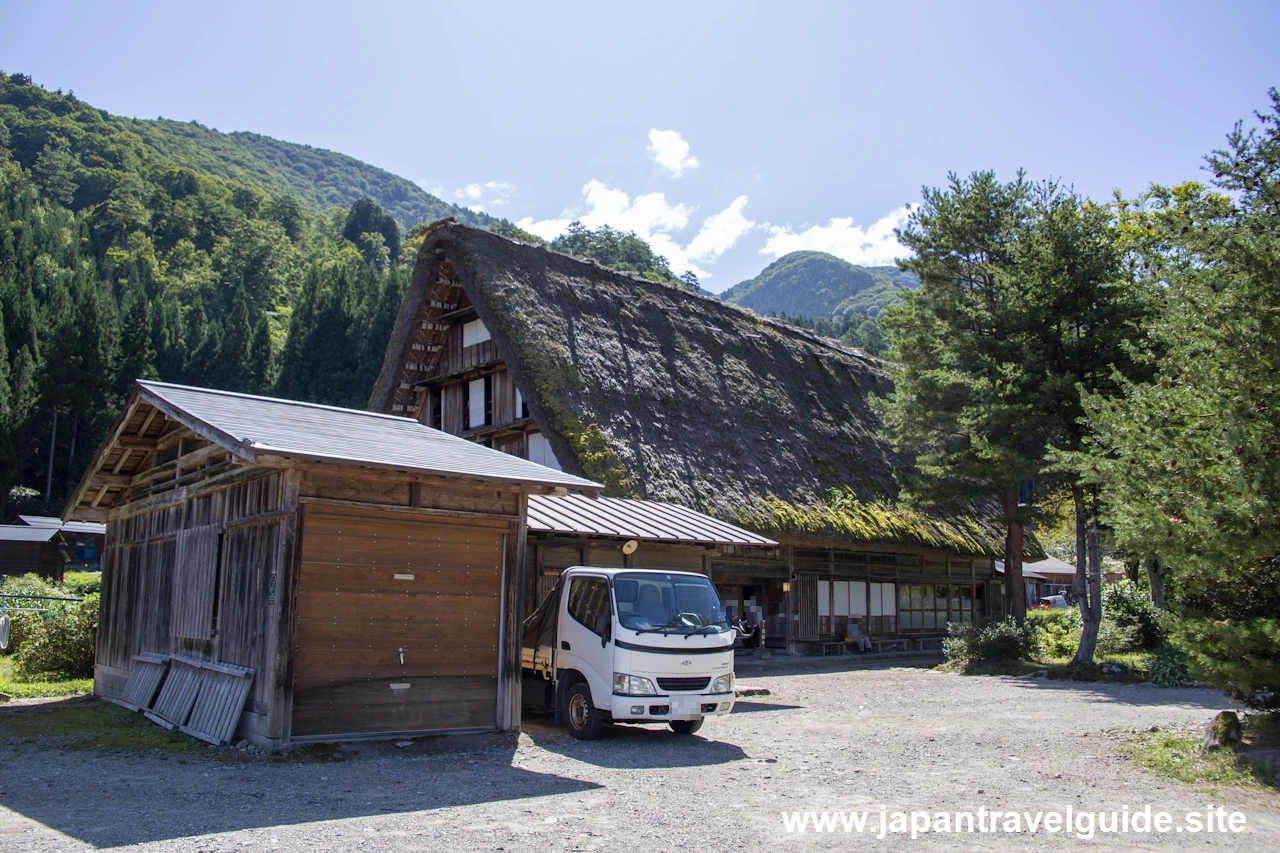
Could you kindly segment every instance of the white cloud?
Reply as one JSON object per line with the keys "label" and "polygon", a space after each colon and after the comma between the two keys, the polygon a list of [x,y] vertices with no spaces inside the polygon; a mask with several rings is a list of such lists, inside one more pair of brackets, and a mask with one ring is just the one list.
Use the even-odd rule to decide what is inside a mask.
{"label": "white cloud", "polygon": [[690,146],[677,131],[671,130],[665,131],[652,128],[649,132],[649,142],[648,151],[656,163],[669,171],[673,177],[680,177],[686,169],[696,168],[699,164],[697,158],[690,156]]}
{"label": "white cloud", "polygon": [[893,230],[905,224],[911,211],[905,206],[892,211],[865,228],[855,225],[851,217],[838,217],[830,219],[826,225],[814,225],[795,233],[786,226],[767,225],[770,235],[760,253],[779,257],[795,251],[808,250],[824,251],[855,264],[868,266],[889,265],[897,258],[909,255],[909,250],[898,242]]}
{"label": "white cloud", "polygon": [[755,227],[756,223],[743,216],[743,210],[748,202],[748,196],[740,195],[725,209],[705,219],[699,232],[686,248],[687,255],[693,260],[704,260],[718,257],[736,244],[738,240]]}
{"label": "white cloud", "polygon": [[491,180],[484,183],[475,182],[456,189],[452,193],[453,197],[458,201],[471,209],[479,211],[486,207],[505,205],[516,187],[513,183],[502,181]]}
{"label": "white cloud", "polygon": [[590,180],[583,188],[583,199],[587,207],[587,212],[565,211],[560,217],[536,221],[530,216],[515,223],[525,230],[549,240],[561,234],[575,218],[591,229],[606,225],[624,231],[633,231],[652,246],[655,252],[666,257],[676,274],[691,270],[700,277],[711,277],[700,265],[712,261],[734,246],[741,237],[757,226],[742,214],[749,197],[740,195],[725,209],[704,219],[698,232],[687,244],[682,245],[673,235],[689,226],[692,209],[682,203],[670,204],[663,193],[652,193],[631,198],[623,190],[610,187],[598,180]]}

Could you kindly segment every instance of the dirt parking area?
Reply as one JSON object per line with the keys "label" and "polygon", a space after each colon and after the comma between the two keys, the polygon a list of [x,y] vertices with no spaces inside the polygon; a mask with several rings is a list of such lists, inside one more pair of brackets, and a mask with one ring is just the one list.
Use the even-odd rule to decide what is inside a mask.
{"label": "dirt parking area", "polygon": [[[1280,799],[1271,792],[1211,791],[1149,775],[1122,756],[1118,733],[1203,722],[1226,704],[1216,691],[943,674],[905,666],[841,671],[840,664],[816,662],[765,668],[739,664],[739,689],[768,689],[769,695],[743,698],[733,716],[708,723],[697,736],[682,738],[658,728],[616,727],[597,742],[577,742],[540,719],[527,720],[523,734],[426,738],[410,745],[352,744],[281,758],[229,761],[205,751],[109,750],[59,746],[56,738],[17,737],[19,708],[0,716],[0,851],[80,851],[98,848],[156,851],[661,851],[789,851],[860,848],[973,850],[1178,849],[1280,850]],[[1086,841],[1065,833],[940,833],[877,835],[881,812],[1049,811],[1138,810],[1147,805],[1182,816],[1211,804],[1244,813],[1247,827],[1240,833],[1098,834]],[[829,810],[870,813],[863,832],[787,832],[781,813]]]}

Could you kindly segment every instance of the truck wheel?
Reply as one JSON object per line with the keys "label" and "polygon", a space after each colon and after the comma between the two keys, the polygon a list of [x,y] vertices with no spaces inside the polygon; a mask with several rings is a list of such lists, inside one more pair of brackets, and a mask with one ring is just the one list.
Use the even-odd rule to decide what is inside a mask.
{"label": "truck wheel", "polygon": [[590,740],[598,738],[604,725],[603,715],[594,706],[588,684],[581,682],[572,686],[567,692],[565,705],[566,709],[565,715],[569,733],[577,739]]}
{"label": "truck wheel", "polygon": [[690,735],[699,731],[703,724],[704,720],[701,718],[694,720],[673,720],[669,722],[670,727],[676,734],[685,735]]}

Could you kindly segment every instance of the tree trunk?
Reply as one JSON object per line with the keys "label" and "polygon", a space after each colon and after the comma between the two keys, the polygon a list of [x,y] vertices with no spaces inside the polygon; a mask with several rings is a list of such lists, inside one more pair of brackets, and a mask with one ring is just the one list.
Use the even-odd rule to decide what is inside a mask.
{"label": "tree trunk", "polygon": [[73,419],[68,458],[67,481],[69,489],[75,483],[74,472],[74,458],[78,428],[78,413],[73,415]]}
{"label": "tree trunk", "polygon": [[[1092,663],[1096,647],[1100,619],[1095,620],[1091,601],[1088,568],[1089,539],[1088,530],[1088,514],[1083,487],[1073,485],[1072,490],[1076,524],[1076,573],[1074,589],[1082,619],[1082,636],[1073,662]],[[1097,597],[1096,585],[1093,589],[1093,598]]]}
{"label": "tree trunk", "polygon": [[1102,617],[1102,592],[1103,588],[1102,567],[1099,527],[1100,504],[1098,486],[1092,486],[1089,507],[1089,556],[1090,606],[1095,624],[1100,626]]}
{"label": "tree trunk", "polygon": [[53,415],[50,444],[48,459],[45,499],[45,504],[48,505],[51,499],[51,491],[53,468],[57,429],[57,420],[58,412],[55,407],[52,411]]}
{"label": "tree trunk", "polygon": [[1005,614],[1013,616],[1017,625],[1023,625],[1026,615],[1026,593],[1023,572],[1024,531],[1022,522],[1014,520],[1018,509],[1018,496],[1016,491],[1002,496],[1001,501],[1002,509],[1006,516],[1007,527],[1004,558],[1005,566]]}
{"label": "tree trunk", "polygon": [[1163,561],[1157,557],[1145,561],[1147,573],[1149,580],[1151,600],[1156,608],[1162,610],[1166,609],[1165,592],[1165,567]]}

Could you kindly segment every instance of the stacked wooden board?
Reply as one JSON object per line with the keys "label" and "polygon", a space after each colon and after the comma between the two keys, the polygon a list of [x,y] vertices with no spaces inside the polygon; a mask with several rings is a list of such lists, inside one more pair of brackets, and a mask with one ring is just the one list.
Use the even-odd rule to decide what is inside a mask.
{"label": "stacked wooden board", "polygon": [[132,710],[142,710],[147,718],[168,729],[175,729],[217,745],[230,743],[249,693],[255,669],[213,661],[205,661],[182,655],[168,656],[156,653],[144,652],[135,656],[124,698],[111,700]]}

